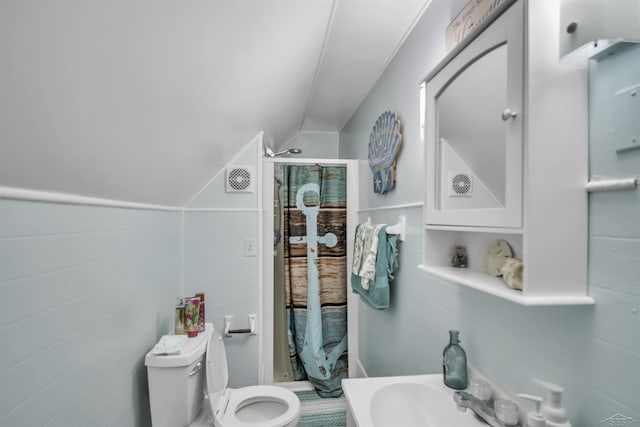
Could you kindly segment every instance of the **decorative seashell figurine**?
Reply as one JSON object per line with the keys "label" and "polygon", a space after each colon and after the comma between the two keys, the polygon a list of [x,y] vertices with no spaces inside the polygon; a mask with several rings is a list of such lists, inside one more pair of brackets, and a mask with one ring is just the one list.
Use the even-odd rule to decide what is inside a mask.
{"label": "decorative seashell figurine", "polygon": [[396,114],[388,111],[380,115],[373,126],[368,146],[368,158],[370,167],[373,173],[373,188],[375,193],[383,194],[393,189],[395,184],[395,176],[396,156],[399,150],[402,136],[400,132],[400,121]]}
{"label": "decorative seashell figurine", "polygon": [[484,260],[485,269],[489,275],[498,277],[502,275],[501,269],[505,264],[506,260],[512,257],[513,253],[511,248],[507,241],[499,239],[492,242],[487,249],[485,253]]}
{"label": "decorative seashell figurine", "polygon": [[523,264],[521,259],[515,258],[507,258],[501,270],[502,275],[503,279],[508,286],[513,289],[518,290],[522,290],[523,286]]}

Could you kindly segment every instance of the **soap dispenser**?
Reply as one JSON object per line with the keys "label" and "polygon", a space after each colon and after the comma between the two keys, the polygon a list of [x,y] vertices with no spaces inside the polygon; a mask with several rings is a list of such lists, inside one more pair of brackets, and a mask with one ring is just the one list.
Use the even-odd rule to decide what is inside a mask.
{"label": "soap dispenser", "polygon": [[571,424],[568,420],[567,413],[562,404],[562,396],[564,392],[564,388],[558,385],[548,382],[536,379],[532,379],[532,381],[541,386],[546,390],[546,396],[541,406],[541,413],[546,420],[546,427],[571,427]]}
{"label": "soap dispenser", "polygon": [[545,419],[540,412],[540,407],[543,400],[540,396],[534,396],[526,394],[517,394],[518,397],[528,400],[534,403],[534,410],[529,412],[528,413],[526,427],[546,427],[547,425]]}

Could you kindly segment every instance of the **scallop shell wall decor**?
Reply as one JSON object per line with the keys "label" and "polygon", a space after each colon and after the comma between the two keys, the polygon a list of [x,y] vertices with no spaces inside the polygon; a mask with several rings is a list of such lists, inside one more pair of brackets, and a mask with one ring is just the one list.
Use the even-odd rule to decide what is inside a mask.
{"label": "scallop shell wall decor", "polygon": [[368,156],[369,164],[373,173],[373,185],[374,193],[384,194],[394,188],[396,177],[396,157],[399,150],[402,138],[400,131],[400,122],[398,116],[394,113],[390,111],[386,111],[378,117],[373,127],[370,137],[368,148]]}

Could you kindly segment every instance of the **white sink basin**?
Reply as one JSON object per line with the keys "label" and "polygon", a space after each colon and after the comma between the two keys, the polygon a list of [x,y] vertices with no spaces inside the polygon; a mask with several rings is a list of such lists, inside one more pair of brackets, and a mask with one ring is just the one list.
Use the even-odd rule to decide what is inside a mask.
{"label": "white sink basin", "polygon": [[453,400],[453,391],[445,387],[442,383],[442,375],[429,375],[368,378],[343,380],[343,387],[348,405],[350,418],[348,424],[363,427],[486,427],[486,425],[478,420],[471,411],[460,412]]}
{"label": "white sink basin", "polygon": [[[427,409],[427,405],[424,402],[440,401],[440,405],[444,404],[443,400],[443,395],[433,389],[421,384],[411,383],[397,383],[384,386],[374,393],[370,407],[371,418],[373,422],[373,427],[397,425],[400,426],[422,426],[426,427],[433,426],[433,417]],[[446,402],[450,404],[453,402]]]}

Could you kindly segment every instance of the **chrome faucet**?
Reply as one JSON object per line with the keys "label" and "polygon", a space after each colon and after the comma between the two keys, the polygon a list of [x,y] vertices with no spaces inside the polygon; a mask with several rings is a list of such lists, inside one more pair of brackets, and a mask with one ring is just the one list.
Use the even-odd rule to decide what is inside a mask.
{"label": "chrome faucet", "polygon": [[472,410],[476,415],[492,427],[508,427],[500,421],[498,419],[493,408],[483,401],[477,398],[471,394],[463,391],[456,391],[453,397],[458,409],[465,410],[468,408]]}

